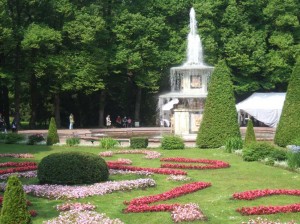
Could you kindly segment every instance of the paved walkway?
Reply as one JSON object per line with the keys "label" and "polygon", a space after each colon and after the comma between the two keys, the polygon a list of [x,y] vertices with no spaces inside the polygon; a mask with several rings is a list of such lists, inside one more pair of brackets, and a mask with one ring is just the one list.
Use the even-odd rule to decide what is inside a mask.
{"label": "paved walkway", "polygon": [[[59,129],[58,133],[60,137],[60,143],[65,144],[67,138],[73,137],[75,136],[81,138],[81,145],[98,146],[100,143],[93,141],[106,136],[112,137],[120,140],[120,144],[125,147],[129,145],[129,141],[130,137],[137,136],[147,136],[149,139],[149,147],[158,147],[160,144],[160,139],[163,134],[171,134],[171,128],[161,127],[139,127],[137,128],[114,128],[108,129],[104,128],[82,129]],[[254,127],[255,134],[258,140],[265,140],[272,141],[274,137],[275,132],[275,128],[265,127]],[[21,130],[18,132],[26,135],[39,134],[47,135],[48,130]],[[195,135],[183,136],[187,147],[195,147],[196,133]],[[241,127],[241,131],[243,138],[245,135],[246,127]]]}

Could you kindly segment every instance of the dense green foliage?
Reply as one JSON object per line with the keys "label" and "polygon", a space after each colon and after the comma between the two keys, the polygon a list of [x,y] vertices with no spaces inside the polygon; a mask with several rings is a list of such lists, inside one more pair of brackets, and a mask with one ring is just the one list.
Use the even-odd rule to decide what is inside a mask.
{"label": "dense green foliage", "polygon": [[231,153],[235,151],[236,150],[242,149],[243,147],[243,142],[241,138],[239,137],[233,137],[228,139],[227,138],[225,145],[225,151],[229,153]]}
{"label": "dense green foliage", "polygon": [[130,140],[130,147],[134,149],[145,148],[149,147],[148,146],[148,138],[146,137],[131,137]]}
{"label": "dense green foliage", "polygon": [[220,59],[225,59],[232,72],[235,93],[240,97],[253,91],[285,91],[290,74],[295,63],[295,57],[299,49],[300,34],[299,29],[300,2],[296,0],[247,0],[243,1],[201,0],[171,1],[167,0],[113,1],[90,0],[86,1],[33,1],[29,0],[15,1],[0,0],[0,9],[0,89],[9,91],[0,91],[7,103],[0,104],[0,110],[30,122],[29,126],[33,128],[37,125],[47,125],[50,116],[55,116],[58,126],[67,127],[69,114],[73,112],[78,126],[97,126],[103,123],[105,114],[110,114],[113,122],[117,115],[127,115],[144,125],[154,124],[157,93],[169,90],[168,82],[169,68],[183,63],[185,59],[189,19],[189,11],[192,6],[195,8],[199,30],[203,42],[205,61],[214,66]]}
{"label": "dense green foliage", "polygon": [[263,160],[266,158],[270,158],[270,159],[282,161],[287,159],[287,153],[286,151],[275,146],[267,142],[253,142],[251,143],[246,145],[244,149],[243,150],[243,159],[246,161],[256,161]]}
{"label": "dense green foliage", "polygon": [[256,142],[256,138],[253,126],[253,122],[250,118],[247,123],[247,125],[245,137],[245,145],[250,144],[248,143]]}
{"label": "dense green foliage", "polygon": [[291,151],[289,152],[288,152],[287,156],[288,162],[288,166],[293,169],[296,169],[300,167],[300,151],[293,152]]}
{"label": "dense green foliage", "polygon": [[1,211],[0,222],[2,224],[26,224],[31,223],[31,220],[29,212],[27,210],[27,206],[26,197],[21,181],[15,176],[10,176],[7,183],[6,189],[4,193],[3,203]]}
{"label": "dense green foliage", "polygon": [[207,98],[205,104],[203,118],[198,132],[197,137],[196,143],[199,148],[215,148],[220,147],[225,145],[227,139],[234,137],[242,138],[241,137],[239,126],[237,119],[237,113],[235,105],[235,100],[233,92],[233,86],[230,77],[230,71],[227,66],[225,61],[221,60],[218,64],[213,72],[211,80],[209,86],[209,90]]}
{"label": "dense green foliage", "polygon": [[48,132],[47,139],[47,145],[52,145],[54,144],[59,143],[59,136],[57,131],[56,122],[53,116],[50,121]]}
{"label": "dense green foliage", "polygon": [[77,184],[88,184],[95,183],[107,180],[109,175],[108,168],[106,163],[101,157],[91,153],[85,152],[62,152],[60,153],[54,153],[47,156],[42,159],[38,166],[38,170],[37,175],[40,183],[57,184],[66,184],[70,185]]}
{"label": "dense green foliage", "polygon": [[80,143],[80,138],[76,137],[71,137],[73,138],[67,138],[66,140],[66,144],[69,146],[73,146],[81,144]]}
{"label": "dense green foliage", "polygon": [[45,140],[43,136],[44,135],[39,134],[36,134],[28,136],[28,140],[27,144],[32,145],[36,144],[37,143],[41,142]]}
{"label": "dense green foliage", "polygon": [[174,135],[169,135],[167,136],[163,136],[162,140],[161,141],[161,148],[166,150],[170,150],[183,149],[185,148],[184,139],[183,141],[182,137]]}
{"label": "dense green foliage", "polygon": [[300,109],[300,90],[299,85],[300,87],[300,56],[299,56],[291,77],[289,83],[283,108],[279,123],[277,127],[274,140],[275,144],[281,146],[285,146],[293,143],[293,141],[300,138],[300,130],[299,132],[300,124],[300,117],[299,113]]}
{"label": "dense green foliage", "polygon": [[13,133],[0,133],[0,142],[3,142],[7,144],[12,144],[25,140],[25,136],[23,134]]}
{"label": "dense green foliage", "polygon": [[118,141],[110,137],[104,137],[106,138],[101,138],[100,141],[100,147],[105,149],[108,150],[106,149],[111,149],[118,145],[119,143]]}

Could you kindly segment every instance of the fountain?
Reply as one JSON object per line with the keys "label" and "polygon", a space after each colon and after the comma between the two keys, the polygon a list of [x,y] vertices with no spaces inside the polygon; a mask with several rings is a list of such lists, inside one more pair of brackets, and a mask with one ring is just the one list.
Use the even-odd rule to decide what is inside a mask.
{"label": "fountain", "polygon": [[188,35],[187,56],[187,60],[183,65],[176,67],[172,67],[170,70],[170,78],[171,92],[159,96],[159,100],[160,120],[171,120],[173,132],[177,135],[186,136],[186,135],[190,136],[194,134],[198,131],[201,122],[205,100],[207,96],[208,88],[207,88],[210,76],[214,68],[205,64],[203,58],[202,43],[197,31],[197,24],[194,7],[190,11],[190,31]]}

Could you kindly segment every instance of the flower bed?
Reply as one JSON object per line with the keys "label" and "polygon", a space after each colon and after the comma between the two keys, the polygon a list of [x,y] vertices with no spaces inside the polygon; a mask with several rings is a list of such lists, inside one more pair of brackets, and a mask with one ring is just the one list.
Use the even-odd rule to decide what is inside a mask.
{"label": "flower bed", "polygon": [[[235,210],[243,215],[262,215],[279,213],[300,212],[300,204],[296,203],[297,204],[292,204],[280,206],[264,206],[244,207]],[[253,200],[262,197],[274,195],[289,195],[300,196],[300,190],[278,189],[270,190],[272,189],[267,189],[263,190],[255,190],[242,192],[233,194],[233,198],[235,199],[242,200]]]}
{"label": "flower bed", "polygon": [[[166,211],[173,212],[172,219],[177,222],[181,220],[187,219],[187,221],[192,221],[198,219],[203,219],[204,216],[200,210],[198,212],[192,211],[193,216],[186,216],[186,209],[192,207],[187,205],[173,204],[162,204],[154,205],[150,206],[149,204],[160,201],[164,201],[179,197],[211,186],[211,183],[201,182],[194,182],[177,187],[169,191],[160,194],[149,196],[134,199],[129,202],[123,202],[128,205],[124,212],[127,213],[151,212]],[[195,209],[196,209],[196,206],[191,206]]]}
{"label": "flower bed", "polygon": [[79,211],[92,211],[96,209],[96,206],[89,203],[84,203],[76,202],[70,203],[72,202],[69,202],[59,205],[56,206],[56,209],[61,212],[64,211],[76,210]]}
{"label": "flower bed", "polygon": [[279,189],[273,189],[275,190],[270,189],[266,189],[264,190],[256,190],[241,192],[233,194],[233,198],[235,199],[242,200],[251,200],[262,197],[274,195],[289,195],[300,196],[300,190]]}
{"label": "flower bed", "polygon": [[185,169],[214,169],[227,168],[231,166],[227,163],[222,161],[216,160],[203,159],[199,159],[179,158],[163,158],[159,160],[163,162],[170,162],[189,163],[204,163],[209,165],[192,165],[178,164],[174,164],[166,163],[161,165],[162,168],[173,168],[178,169],[176,168]]}
{"label": "flower bed", "polygon": [[37,170],[37,164],[34,162],[6,162],[4,163],[0,163],[0,167],[14,167],[16,168],[11,168],[0,170],[0,175],[5,174],[19,172],[21,172],[33,170]]}
{"label": "flower bed", "polygon": [[159,152],[147,150],[120,150],[113,152],[111,151],[107,151],[99,153],[100,156],[106,157],[110,157],[114,155],[115,154],[145,154],[145,157],[143,158],[149,159],[153,159],[158,158],[162,155]]}
{"label": "flower bed", "polygon": [[242,222],[242,224],[297,224],[296,222],[292,221],[287,222],[283,223],[278,220],[276,221],[271,221],[265,218],[264,219],[260,217],[255,218],[257,219],[251,219],[247,222]]}
{"label": "flower bed", "polygon": [[138,171],[145,171],[160,174],[169,175],[173,174],[174,175],[186,175],[188,174],[184,171],[180,170],[169,169],[161,168],[145,168],[141,167],[129,166],[119,164],[109,163],[108,161],[108,167],[111,169],[121,170]]}
{"label": "flower bed", "polygon": [[14,153],[0,153],[0,157],[6,157],[21,158],[34,158],[33,154],[25,153],[18,154]]}
{"label": "flower bed", "polygon": [[0,179],[3,180],[9,179],[8,178],[9,176],[14,175],[18,177],[25,178],[32,178],[37,177],[37,171],[25,171],[25,172],[9,173],[0,175]]}
{"label": "flower bed", "polygon": [[198,205],[194,203],[188,203],[190,204],[180,205],[175,207],[171,213],[172,220],[176,223],[186,221],[202,220],[206,220],[206,218],[203,213],[200,209]]}
{"label": "flower bed", "polygon": [[[31,194],[38,197],[44,197],[50,199],[69,199],[82,198],[95,195],[103,195],[117,191],[126,191],[141,188],[143,189],[147,187],[152,187],[156,185],[155,180],[148,178],[144,179],[121,181],[111,181],[103,183],[97,183],[92,185],[78,186],[53,185],[23,185],[24,190],[27,194]],[[4,183],[0,183],[0,190],[4,192],[6,184]]]}

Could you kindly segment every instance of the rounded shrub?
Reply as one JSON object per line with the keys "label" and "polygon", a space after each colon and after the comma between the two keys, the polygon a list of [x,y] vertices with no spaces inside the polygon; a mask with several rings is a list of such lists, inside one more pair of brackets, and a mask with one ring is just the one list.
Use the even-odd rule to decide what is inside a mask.
{"label": "rounded shrub", "polygon": [[27,144],[29,145],[33,145],[37,143],[41,142],[45,140],[42,134],[36,134],[28,136],[28,140]]}
{"label": "rounded shrub", "polygon": [[134,149],[147,148],[148,146],[148,138],[146,137],[134,137],[130,138],[130,147]]}
{"label": "rounded shrub", "polygon": [[184,144],[184,140],[179,136],[175,136],[171,135],[169,136],[163,136],[161,144],[161,148],[167,150],[184,149],[185,145]]}
{"label": "rounded shrub", "polygon": [[115,147],[115,146],[119,144],[120,143],[116,140],[110,137],[108,137],[100,139],[100,144],[101,148],[103,148],[107,150],[107,149],[111,149]]}
{"label": "rounded shrub", "polygon": [[51,117],[48,131],[47,140],[47,145],[52,145],[56,143],[59,143],[59,137],[57,131],[56,123],[54,117]]}
{"label": "rounded shrub", "polygon": [[69,185],[78,184],[90,184],[108,180],[109,173],[107,165],[104,159],[95,154],[84,152],[61,152],[59,153],[54,153],[47,156],[42,159],[38,166],[37,176],[40,182],[40,183],[55,184],[65,184]]}
{"label": "rounded shrub", "polygon": [[2,224],[13,224],[20,223],[24,224],[31,223],[31,220],[29,212],[27,211],[27,207],[26,196],[23,189],[22,185],[18,177],[14,176],[10,176],[7,183],[6,189],[4,193],[3,203],[1,211],[0,222]]}
{"label": "rounded shrub", "polygon": [[285,160],[286,158],[286,154],[287,152],[267,142],[254,142],[245,146],[245,148],[243,150],[243,159],[246,161],[257,161],[262,160],[266,158],[271,158],[275,160]]}

